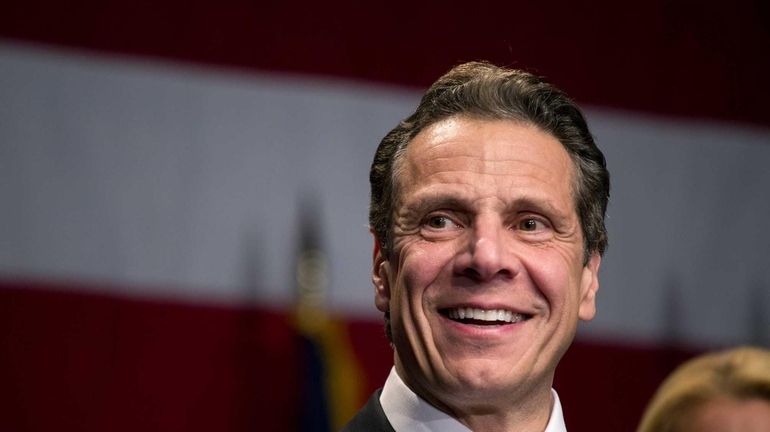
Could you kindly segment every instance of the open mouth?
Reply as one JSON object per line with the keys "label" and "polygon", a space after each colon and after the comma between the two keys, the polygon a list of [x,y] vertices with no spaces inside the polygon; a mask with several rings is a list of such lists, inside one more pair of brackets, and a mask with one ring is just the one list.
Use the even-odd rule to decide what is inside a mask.
{"label": "open mouth", "polygon": [[513,324],[530,319],[531,315],[513,312],[509,310],[501,309],[484,309],[465,307],[460,307],[456,308],[447,308],[439,310],[439,313],[451,320],[464,324],[483,326],[496,326]]}

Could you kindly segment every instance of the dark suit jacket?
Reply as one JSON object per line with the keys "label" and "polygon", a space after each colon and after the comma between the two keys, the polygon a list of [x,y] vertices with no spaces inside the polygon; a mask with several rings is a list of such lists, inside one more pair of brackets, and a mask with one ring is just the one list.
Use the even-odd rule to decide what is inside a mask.
{"label": "dark suit jacket", "polygon": [[393,428],[387,419],[379,401],[380,396],[382,389],[379,389],[372,395],[366,404],[356,415],[340,432],[395,432]]}

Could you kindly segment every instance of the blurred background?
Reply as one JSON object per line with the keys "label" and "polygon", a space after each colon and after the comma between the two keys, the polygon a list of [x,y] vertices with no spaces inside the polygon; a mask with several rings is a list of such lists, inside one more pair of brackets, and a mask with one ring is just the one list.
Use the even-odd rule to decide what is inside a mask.
{"label": "blurred background", "polygon": [[482,59],[540,74],[570,94],[584,108],[596,140],[607,156],[613,184],[608,219],[611,246],[603,262],[597,319],[581,327],[576,341],[559,366],[556,381],[570,431],[632,431],[657,384],[680,362],[701,351],[743,344],[770,345],[770,6],[760,1],[535,2],[469,3],[254,1],[9,0],[0,9],[0,431],[74,431],[335,430],[383,383],[393,359],[374,304],[370,273],[372,241],[367,230],[368,168],[379,139],[413,109],[424,88],[457,62]]}

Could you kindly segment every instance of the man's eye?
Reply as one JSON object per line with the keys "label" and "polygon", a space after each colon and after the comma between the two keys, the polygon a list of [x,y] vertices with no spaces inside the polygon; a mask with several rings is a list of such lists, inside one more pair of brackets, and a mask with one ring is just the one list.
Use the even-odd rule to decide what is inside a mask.
{"label": "man's eye", "polygon": [[445,216],[433,216],[428,219],[426,223],[427,226],[434,229],[445,229],[454,227],[456,225],[452,220]]}
{"label": "man's eye", "polygon": [[525,231],[535,231],[541,228],[541,222],[537,220],[532,218],[528,218],[523,220],[518,223],[518,229]]}

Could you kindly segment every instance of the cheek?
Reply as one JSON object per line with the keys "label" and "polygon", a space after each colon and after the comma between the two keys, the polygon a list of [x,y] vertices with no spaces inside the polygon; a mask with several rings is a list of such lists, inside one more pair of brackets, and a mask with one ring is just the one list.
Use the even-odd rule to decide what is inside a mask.
{"label": "cheek", "polygon": [[577,303],[582,267],[576,264],[577,262],[569,253],[555,249],[537,249],[528,253],[522,260],[529,276],[534,284],[539,295],[548,303],[551,310]]}
{"label": "cheek", "polygon": [[444,285],[443,280],[451,277],[451,270],[452,248],[446,244],[427,243],[414,243],[401,251],[399,263],[399,277],[398,286],[401,291],[400,296],[404,298],[409,298],[422,302],[435,295],[440,286]]}

